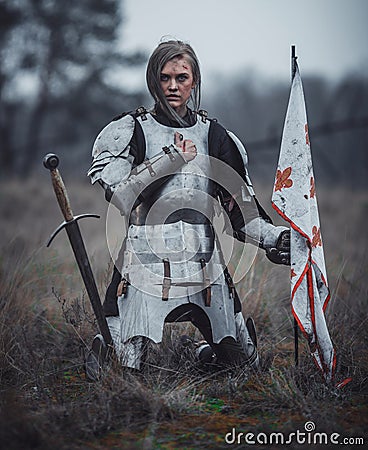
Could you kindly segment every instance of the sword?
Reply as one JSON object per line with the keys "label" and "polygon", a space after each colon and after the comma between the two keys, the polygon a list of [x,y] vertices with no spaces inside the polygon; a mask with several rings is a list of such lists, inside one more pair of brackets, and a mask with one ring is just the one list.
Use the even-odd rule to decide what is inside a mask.
{"label": "sword", "polygon": [[89,217],[99,218],[101,216],[94,214],[85,214],[74,216],[70,204],[67,192],[63,181],[58,169],[59,159],[57,155],[51,153],[44,156],[43,163],[46,168],[50,170],[52,183],[56,196],[59,205],[65,220],[54,232],[47,243],[47,247],[49,247],[54,238],[61,230],[65,228],[85,286],[95,315],[97,320],[98,326],[106,344],[112,347],[112,339],[102,307],[99,295],[91,267],[80,230],[78,222],[79,219]]}

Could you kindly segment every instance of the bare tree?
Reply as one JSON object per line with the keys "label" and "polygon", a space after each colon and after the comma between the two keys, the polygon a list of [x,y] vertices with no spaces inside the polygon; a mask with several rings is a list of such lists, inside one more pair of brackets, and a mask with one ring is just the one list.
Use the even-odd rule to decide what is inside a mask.
{"label": "bare tree", "polygon": [[5,172],[13,167],[14,161],[14,152],[12,148],[12,126],[15,108],[15,101],[7,98],[6,88],[12,76],[13,72],[12,68],[6,62],[4,49],[8,47],[11,39],[11,31],[22,23],[23,19],[22,12],[12,6],[10,1],[1,0],[0,3],[0,58],[2,62],[0,66],[0,154],[0,166]]}
{"label": "bare tree", "polygon": [[[22,111],[18,109],[17,126],[13,127],[13,133],[18,134],[15,139],[17,143],[18,169],[22,174],[27,174],[42,150],[45,138],[51,139],[56,135],[67,141],[74,137],[72,120],[87,120],[87,117],[72,117],[67,111],[78,111],[80,104],[88,104],[88,99],[83,93],[92,86],[97,89],[111,91],[105,82],[107,73],[112,70],[119,70],[124,66],[140,60],[141,54],[126,56],[117,51],[117,41],[123,19],[121,0],[67,0],[62,2],[55,0],[19,0],[13,7],[14,14],[20,15],[21,20],[14,21],[9,27],[7,40],[0,43],[2,52],[6,61],[16,60],[9,70],[11,76],[6,80],[4,88],[16,99],[16,84],[29,83],[32,87],[28,99],[22,98]],[[57,121],[50,125],[50,117]],[[10,11],[9,2],[3,2]]]}

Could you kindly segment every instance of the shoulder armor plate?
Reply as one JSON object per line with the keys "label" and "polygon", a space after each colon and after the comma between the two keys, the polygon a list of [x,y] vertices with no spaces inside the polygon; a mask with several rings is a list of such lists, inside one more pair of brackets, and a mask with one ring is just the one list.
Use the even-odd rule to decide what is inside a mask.
{"label": "shoulder armor plate", "polygon": [[94,143],[92,151],[92,156],[94,159],[103,152],[108,152],[117,157],[128,145],[133,136],[135,125],[135,119],[129,114],[122,117],[121,119],[110,122],[98,135]]}
{"label": "shoulder armor plate", "polygon": [[[242,158],[245,170],[246,171],[245,180],[249,194],[252,196],[255,196],[255,194],[251,180],[248,173],[248,157],[247,152],[244,146],[241,141],[235,134],[230,131],[226,130],[228,135],[233,141],[237,147],[239,151]],[[249,201],[249,198],[245,192],[242,192],[243,200],[245,201]]]}
{"label": "shoulder armor plate", "polygon": [[229,136],[233,141],[237,147],[242,157],[244,166],[247,168],[248,164],[248,157],[247,152],[244,146],[241,141],[233,132],[226,130]]}

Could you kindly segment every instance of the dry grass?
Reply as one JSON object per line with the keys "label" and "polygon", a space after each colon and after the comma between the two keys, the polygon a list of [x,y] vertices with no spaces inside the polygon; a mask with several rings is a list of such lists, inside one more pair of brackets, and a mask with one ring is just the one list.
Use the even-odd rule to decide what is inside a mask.
{"label": "dry grass", "polygon": [[[176,347],[179,334],[197,335],[191,325],[167,325],[163,344],[150,347],[148,364],[141,373],[127,373],[113,361],[106,369],[105,375],[98,383],[87,383],[83,370],[83,354],[97,329],[65,235],[58,236],[49,250],[43,244],[61,220],[47,176],[37,181],[31,180],[22,185],[18,180],[1,186],[0,349],[0,449],[65,448],[227,448],[223,436],[235,426],[242,431],[292,430],[302,429],[306,419],[317,423],[317,431],[328,430],[351,436],[364,436],[367,420],[367,282],[367,252],[366,223],[368,204],[367,194],[321,189],[319,198],[329,280],[333,296],[326,317],[339,355],[338,379],[352,375],[353,381],[342,390],[327,388],[322,382],[302,341],[299,368],[293,367],[293,340],[289,301],[287,268],[273,266],[259,254],[255,264],[239,287],[245,312],[255,318],[259,333],[262,371],[258,376],[240,367],[229,370],[207,371],[197,365],[193,351],[178,352]],[[109,258],[105,243],[103,218],[98,221],[91,219],[81,225],[101,294],[104,290],[110,275]],[[102,192],[87,185],[66,180],[75,214],[90,212],[106,215]],[[268,205],[267,196],[261,196],[262,204]]]}

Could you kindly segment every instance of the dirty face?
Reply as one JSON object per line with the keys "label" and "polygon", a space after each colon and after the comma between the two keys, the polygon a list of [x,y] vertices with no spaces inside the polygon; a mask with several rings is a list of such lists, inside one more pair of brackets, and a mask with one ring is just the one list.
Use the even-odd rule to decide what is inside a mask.
{"label": "dirty face", "polygon": [[191,64],[187,57],[183,56],[184,57],[176,57],[168,61],[164,66],[161,72],[160,79],[160,84],[163,92],[169,104],[177,113],[181,117],[185,116],[187,109],[187,103],[190,97],[192,90],[195,86]]}

